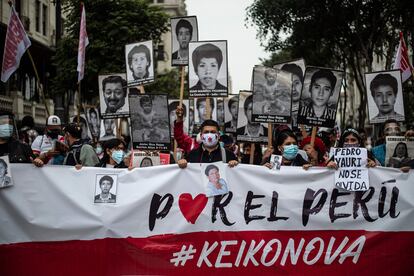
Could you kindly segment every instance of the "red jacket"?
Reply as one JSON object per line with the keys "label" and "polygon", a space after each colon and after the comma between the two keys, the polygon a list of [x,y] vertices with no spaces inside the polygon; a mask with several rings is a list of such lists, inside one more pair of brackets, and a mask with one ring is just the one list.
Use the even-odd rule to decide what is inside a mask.
{"label": "red jacket", "polygon": [[175,121],[174,124],[174,137],[177,142],[177,146],[182,149],[183,149],[185,153],[189,153],[190,151],[199,147],[199,144],[192,138],[185,133],[184,134],[183,126],[183,122],[179,122]]}

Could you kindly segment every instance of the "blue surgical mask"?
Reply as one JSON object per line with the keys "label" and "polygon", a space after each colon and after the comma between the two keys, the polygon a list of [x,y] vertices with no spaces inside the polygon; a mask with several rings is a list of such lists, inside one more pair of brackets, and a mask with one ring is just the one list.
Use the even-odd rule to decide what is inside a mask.
{"label": "blue surgical mask", "polygon": [[296,157],[298,153],[298,146],[293,144],[289,145],[287,145],[283,147],[283,157],[288,160],[294,160]]}
{"label": "blue surgical mask", "polygon": [[118,164],[120,164],[123,160],[125,154],[124,151],[120,150],[116,150],[112,152],[111,156],[114,161]]}
{"label": "blue surgical mask", "polygon": [[101,154],[103,150],[101,146],[97,146],[95,150],[96,154],[99,155]]}
{"label": "blue surgical mask", "polygon": [[13,126],[9,124],[3,124],[1,125],[0,126],[0,138],[6,138],[6,139],[11,137],[13,133]]}

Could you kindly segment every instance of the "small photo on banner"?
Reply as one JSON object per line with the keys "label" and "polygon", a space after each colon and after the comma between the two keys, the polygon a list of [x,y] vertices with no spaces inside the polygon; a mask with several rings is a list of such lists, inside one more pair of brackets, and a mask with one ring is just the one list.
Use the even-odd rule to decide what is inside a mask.
{"label": "small photo on banner", "polygon": [[170,138],[170,128],[168,106],[168,95],[152,94],[148,95],[144,94],[140,95],[130,95],[129,99],[131,120],[132,136],[133,148],[141,150],[169,150],[171,141]]}
{"label": "small photo on banner", "polygon": [[405,167],[409,167],[414,168],[414,137],[409,137],[407,138],[403,136],[386,136],[386,150],[385,165],[388,167],[398,168]]}
{"label": "small photo on banner", "polygon": [[100,134],[100,119],[99,110],[95,107],[90,107],[86,108],[86,116],[89,129],[92,136],[94,138],[97,140],[99,140]]}
{"label": "small photo on banner", "polygon": [[292,80],[292,76],[289,72],[281,71],[282,70],[261,66],[255,66],[253,69],[253,113],[252,118],[254,122],[263,123],[289,123],[291,116],[291,100]]}
{"label": "small photo on banner", "polygon": [[0,157],[0,188],[5,188],[13,185],[13,179],[11,174],[9,158],[8,155],[6,155]]}
{"label": "small photo on banner", "polygon": [[[179,105],[180,100],[170,99],[168,100],[169,104],[168,106],[169,116],[170,128],[171,134],[170,132],[172,139],[174,136],[174,123],[177,117],[176,114],[176,110]],[[183,112],[183,129],[184,133],[188,134],[189,132],[189,100],[183,100],[182,104]]]}
{"label": "small photo on banner", "polygon": [[304,82],[301,94],[298,118],[298,123],[307,125],[332,128],[335,126],[336,118],[336,112],[343,79],[345,75],[345,72],[328,68],[312,67],[306,67]]}
{"label": "small photo on banner", "polygon": [[237,125],[236,138],[238,142],[264,143],[268,142],[267,141],[268,130],[265,123],[256,123],[252,121],[253,101],[253,95],[251,91],[240,91],[239,96],[239,101]]}
{"label": "small photo on banner", "polygon": [[393,119],[397,121],[405,121],[403,97],[402,89],[401,72],[397,68],[397,70],[373,72],[365,74],[365,79],[367,95],[368,105],[369,122],[372,124],[376,124],[383,123],[388,120]]}
{"label": "small photo on banner", "polygon": [[226,175],[226,164],[222,162],[217,162],[213,163],[201,163],[201,175],[203,183],[205,183],[206,197],[210,197],[227,194],[230,191]]}
{"label": "small photo on banner", "polygon": [[118,175],[114,174],[97,174],[96,177],[95,190],[94,203],[116,203],[117,197]]}
{"label": "small photo on banner", "polygon": [[203,41],[201,42],[190,42],[189,47],[189,97],[227,97],[228,92],[227,49],[227,41]]}
{"label": "small photo on banner", "polygon": [[153,44],[152,40],[148,40],[150,41],[146,41],[125,45],[125,60],[127,76],[127,83],[128,87],[141,85],[149,83],[154,81],[154,64],[153,51]]}
{"label": "small photo on banner", "polygon": [[217,98],[209,98],[209,105],[207,105],[207,98],[197,98],[195,99],[194,100],[194,110],[195,110],[194,114],[195,126],[193,129],[193,134],[197,134],[198,133],[198,129],[199,127],[205,120],[210,119],[217,121],[217,113],[216,109],[217,105]]}
{"label": "small photo on banner", "polygon": [[303,85],[304,74],[305,70],[305,63],[304,59],[299,59],[290,61],[274,65],[273,68],[281,70],[288,72],[292,74],[292,91],[291,95],[292,99],[292,106],[291,110],[292,114],[291,122],[292,128],[297,128],[297,117],[299,109],[300,98]]}
{"label": "small photo on banner", "polygon": [[[81,139],[86,140],[91,140],[92,135],[88,126],[87,120],[85,114],[81,113],[79,117],[79,127],[80,127],[82,131],[81,135]],[[70,118],[70,122],[73,123],[78,124],[78,120],[77,116],[73,116]]]}
{"label": "small photo on banner", "polygon": [[172,66],[181,66],[188,65],[189,59],[189,43],[191,42],[198,41],[198,33],[197,16],[188,16],[186,17],[177,17],[171,18],[171,20],[172,50],[171,58]]}
{"label": "small photo on banner", "polygon": [[216,114],[217,122],[221,128],[222,127],[223,127],[225,122],[224,107],[224,99],[222,98],[217,98],[217,103]]}
{"label": "small photo on banner", "polygon": [[224,99],[224,103],[225,117],[224,131],[227,133],[236,133],[237,129],[237,125],[238,107],[239,95],[230,95],[230,96]]}
{"label": "small photo on banner", "polygon": [[106,118],[129,117],[129,107],[127,99],[127,91],[125,74],[121,73],[113,73],[115,74],[99,75],[98,77],[98,81],[100,101],[100,106],[101,114],[102,118]]}
{"label": "small photo on banner", "polygon": [[156,166],[160,165],[160,156],[156,155],[152,155],[145,152],[139,151],[134,151],[132,155],[132,167],[137,168],[142,168],[147,167]]}

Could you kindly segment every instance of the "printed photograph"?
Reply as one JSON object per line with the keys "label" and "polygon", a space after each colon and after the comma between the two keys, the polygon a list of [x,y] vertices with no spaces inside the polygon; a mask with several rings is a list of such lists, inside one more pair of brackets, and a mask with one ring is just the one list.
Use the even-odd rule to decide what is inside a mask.
{"label": "printed photograph", "polygon": [[92,136],[92,138],[94,138],[97,140],[99,140],[100,132],[100,121],[99,110],[95,107],[88,107],[90,108],[86,108],[86,116],[89,129],[90,132]]}
{"label": "printed photograph", "polygon": [[225,120],[224,128],[226,133],[236,133],[237,129],[237,125],[238,107],[239,96],[237,95],[233,95],[224,99]]}
{"label": "printed photograph", "polygon": [[226,164],[222,162],[216,162],[214,163],[202,163],[201,168],[202,180],[205,185],[206,197],[210,197],[227,194],[229,191],[229,187],[228,182],[226,179],[225,169]]}
{"label": "printed photograph", "polygon": [[[174,135],[174,123],[177,117],[176,114],[176,110],[179,105],[179,100],[169,99],[169,103],[168,107],[169,113],[169,120],[170,124],[171,136],[173,139]],[[189,134],[189,111],[189,100],[183,100],[182,106],[183,110],[183,127],[184,133]]]}
{"label": "printed photograph", "polygon": [[98,77],[99,85],[100,106],[101,114],[102,118],[106,118],[129,117],[129,107],[127,97],[127,91],[125,75],[120,73],[118,74],[101,75]]}
{"label": "printed photograph", "polygon": [[9,170],[10,166],[9,158],[6,154],[6,156],[1,156],[0,159],[0,188],[5,188],[9,186],[13,185],[11,173],[10,168]]}
{"label": "printed photograph", "polygon": [[393,119],[397,121],[405,121],[404,104],[403,100],[401,76],[400,70],[393,70],[389,71],[384,71],[368,73],[365,74],[366,87],[368,104],[369,123],[376,124],[383,123],[388,120]]}
{"label": "printed photograph", "polygon": [[117,197],[117,183],[118,179],[116,174],[97,174],[96,177],[95,190],[94,203],[116,203]]}
{"label": "printed photograph", "polygon": [[153,44],[152,40],[148,40],[150,41],[146,41],[125,45],[125,58],[127,83],[128,87],[133,86],[137,86],[149,83],[154,81],[154,64],[153,51]]}
{"label": "printed photograph", "polygon": [[259,66],[255,66],[253,70],[253,122],[276,123],[287,123],[290,121],[291,113],[291,101],[292,79],[292,73],[269,67]]}
{"label": "printed photograph", "polygon": [[170,149],[170,129],[168,105],[168,95],[149,94],[151,95],[142,94],[140,95],[133,95],[129,96],[132,133],[133,149],[152,150],[166,150]]}
{"label": "printed photograph", "polygon": [[413,167],[414,163],[414,138],[412,137],[407,138],[403,136],[386,136],[386,150],[385,165],[388,167],[398,168],[405,167]]}
{"label": "printed photograph", "polygon": [[191,42],[189,46],[189,93],[190,97],[227,97],[228,91],[227,53],[227,41],[204,41],[202,42]]}
{"label": "printed photograph", "polygon": [[313,67],[307,67],[305,74],[304,83],[301,94],[298,118],[298,123],[307,125],[332,128],[335,126],[336,118],[336,112],[343,80],[345,72],[327,68]]}
{"label": "printed photograph", "polygon": [[196,16],[189,16],[187,17],[179,17],[171,18],[172,51],[171,58],[173,66],[179,66],[188,65],[189,59],[189,43],[191,42],[198,41],[198,31],[197,20]]}
{"label": "printed photograph", "polygon": [[238,142],[254,142],[265,143],[267,142],[268,130],[266,126],[268,124],[253,122],[252,118],[253,108],[253,95],[251,91],[240,91],[239,96],[239,101],[237,125],[236,138]]}

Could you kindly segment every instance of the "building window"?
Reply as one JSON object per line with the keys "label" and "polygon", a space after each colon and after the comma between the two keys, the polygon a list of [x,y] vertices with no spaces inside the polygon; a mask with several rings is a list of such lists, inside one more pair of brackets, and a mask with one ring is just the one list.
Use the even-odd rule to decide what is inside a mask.
{"label": "building window", "polygon": [[40,32],[41,25],[40,24],[40,15],[41,11],[40,10],[40,5],[41,7],[40,1],[36,1],[35,12],[35,22],[36,32]]}
{"label": "building window", "polygon": [[48,18],[48,7],[44,4],[43,3],[42,16],[42,34],[46,36],[47,34]]}

